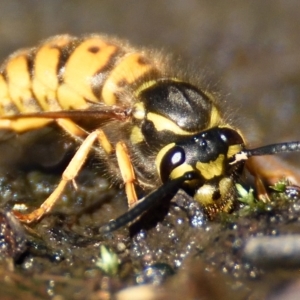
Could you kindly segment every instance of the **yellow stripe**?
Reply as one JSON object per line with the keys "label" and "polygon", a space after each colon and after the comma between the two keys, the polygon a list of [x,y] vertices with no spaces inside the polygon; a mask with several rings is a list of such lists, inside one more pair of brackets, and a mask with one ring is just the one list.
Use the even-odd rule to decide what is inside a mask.
{"label": "yellow stripe", "polygon": [[28,52],[27,50],[23,50],[22,52],[18,52],[15,56],[9,59],[6,66],[6,72],[8,80],[8,87],[10,98],[15,105],[16,105],[20,112],[26,112],[28,111],[27,107],[23,105],[22,99],[28,99],[33,98],[31,90],[31,83],[30,76],[28,70],[27,64],[27,60],[26,56]]}
{"label": "yellow stripe", "polygon": [[219,109],[212,103],[211,115],[210,122],[208,128],[210,128],[214,127],[219,126],[222,120]]}
{"label": "yellow stripe", "polygon": [[125,56],[114,68],[105,82],[102,91],[102,96],[105,103],[109,105],[113,105],[116,104],[117,100],[116,94],[123,88],[118,85],[122,82],[122,86],[130,85],[147,73],[152,70],[154,70],[154,66],[149,63],[145,61],[144,57],[139,53],[132,53]]}
{"label": "yellow stripe", "polygon": [[146,81],[141,84],[134,92],[134,94],[136,97],[137,98],[139,97],[140,93],[149,88],[157,84],[157,80],[148,80],[150,81]]}
{"label": "yellow stripe", "polygon": [[[145,90],[150,88],[150,87],[154,86],[158,84],[158,80],[149,80],[144,82],[134,91],[134,95],[138,98],[140,94],[141,93]],[[176,78],[170,77],[172,78],[164,77],[160,77],[159,80],[159,82],[166,81],[180,82],[184,83],[184,82]]]}
{"label": "yellow stripe", "polygon": [[[71,106],[74,108],[81,109],[87,106],[85,99],[95,102],[99,102],[99,99],[93,94],[93,87],[96,86],[102,85],[104,79],[99,72],[106,67],[109,62],[112,55],[117,52],[118,48],[117,46],[107,43],[98,37],[94,37],[82,42],[74,51],[67,62],[65,67],[65,71],[63,75],[64,83],[59,89],[61,90],[59,100],[62,107],[67,108]],[[70,99],[69,97],[75,97]]]}
{"label": "yellow stripe", "polygon": [[84,109],[89,107],[89,105],[83,97],[67,85],[66,84],[62,84],[58,87],[57,94],[57,99],[59,100],[59,104],[62,108],[63,110],[74,109]]}
{"label": "yellow stripe", "polygon": [[8,115],[13,114],[13,111],[10,112],[5,109],[6,107],[10,107],[10,103],[11,105],[12,103],[9,96],[8,92],[8,88],[7,83],[2,75],[0,75],[0,98],[1,106],[0,104],[1,111],[1,115]]}
{"label": "yellow stripe", "polygon": [[57,100],[56,92],[58,87],[58,82],[57,69],[59,62],[61,53],[59,48],[60,48],[70,43],[74,38],[67,35],[57,36],[50,40],[40,48],[38,50],[36,54],[34,68],[34,76],[32,84],[32,87],[37,100],[44,111],[55,111],[61,109]]}
{"label": "yellow stripe", "polygon": [[0,119],[0,129],[7,129],[12,130],[18,133],[20,133],[28,131],[35,129],[41,128],[52,122],[53,122],[53,120],[48,118],[42,119],[44,118],[23,118],[19,118],[14,120],[5,119]]}
{"label": "yellow stripe", "polygon": [[168,130],[175,134],[184,135],[192,135],[196,133],[197,132],[192,132],[186,131],[180,128],[176,123],[165,117],[154,113],[149,112],[147,115],[147,119],[153,122],[155,129],[158,131]]}

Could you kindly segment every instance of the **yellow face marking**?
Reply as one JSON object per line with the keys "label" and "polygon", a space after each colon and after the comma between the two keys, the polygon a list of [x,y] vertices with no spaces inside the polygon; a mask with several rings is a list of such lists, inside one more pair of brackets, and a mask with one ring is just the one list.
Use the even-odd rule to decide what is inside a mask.
{"label": "yellow face marking", "polygon": [[144,57],[139,53],[132,53],[127,55],[116,65],[103,85],[102,94],[103,101],[108,105],[112,105],[116,104],[117,100],[116,94],[121,90],[120,83],[129,85],[133,83],[147,73],[155,69],[153,65],[145,61]]}
{"label": "yellow face marking", "polygon": [[232,157],[236,154],[242,151],[243,150],[242,146],[238,144],[239,145],[235,145],[229,146],[229,148],[227,154],[227,158],[231,158]]}
{"label": "yellow face marking", "polygon": [[[59,98],[60,104],[67,109],[72,101],[72,106],[81,109],[86,107],[85,99],[96,102],[99,101],[94,94],[92,90],[92,86],[101,86],[103,80],[104,80],[103,76],[99,76],[99,72],[110,62],[110,58],[118,51],[118,47],[112,44],[107,43],[98,37],[94,37],[82,42],[74,51],[66,63],[65,70],[63,74],[64,84],[60,89],[64,91],[60,94],[62,98]],[[69,99],[75,94],[78,94],[77,97]]]}
{"label": "yellow face marking", "polygon": [[234,180],[233,182],[232,178],[224,177],[226,178],[222,178],[219,183],[219,188],[221,196],[222,206],[221,211],[225,212],[229,212],[232,210],[234,198],[234,191],[233,193],[234,187]]}
{"label": "yellow face marking", "polygon": [[233,190],[234,184],[234,183],[232,179],[227,177],[225,177],[221,179],[219,183],[219,187],[221,196],[221,198],[225,198],[227,194],[228,197],[228,193]]}
{"label": "yellow face marking", "polygon": [[30,76],[28,71],[27,60],[26,56],[28,51],[24,49],[24,51],[18,53],[7,62],[6,69],[8,87],[9,95],[11,100],[17,107],[21,111],[26,113],[27,109],[23,104],[22,99],[28,99],[33,98],[31,91],[31,83]]}
{"label": "yellow face marking", "polygon": [[216,160],[208,163],[197,162],[196,164],[196,168],[200,171],[202,176],[207,180],[209,180],[217,176],[219,176],[223,174],[224,170],[224,160],[225,156],[222,154],[220,154]]}
{"label": "yellow face marking", "polygon": [[[194,199],[205,207],[205,206],[214,205],[214,210],[219,209],[225,212],[229,212],[232,208],[232,192],[234,184],[232,179],[227,177],[223,177],[219,182],[217,188],[213,185],[209,184],[205,184],[200,187],[196,192],[194,196]],[[218,194],[214,195],[219,190],[219,198],[215,199]]]}
{"label": "yellow face marking", "polygon": [[189,171],[193,171],[194,170],[192,166],[187,164],[183,164],[181,165],[180,165],[173,170],[170,175],[170,179],[175,179],[182,176],[185,173]]}
{"label": "yellow face marking", "polygon": [[58,36],[50,40],[40,48],[38,50],[35,57],[34,72],[34,77],[32,83],[32,87],[36,98],[43,110],[47,111],[48,110],[55,111],[61,109],[57,100],[56,91],[58,87],[58,83],[57,70],[59,62],[60,56],[60,52],[59,48],[64,46],[70,43],[73,38],[67,35]]}
{"label": "yellow face marking", "polygon": [[209,184],[204,184],[199,188],[194,196],[194,198],[196,201],[204,206],[206,206],[214,203],[213,196],[213,195],[216,190],[214,186]]}
{"label": "yellow face marking", "polygon": [[163,116],[153,113],[149,112],[147,115],[147,119],[153,122],[154,126],[157,131],[167,130],[170,131],[175,134],[184,135],[192,135],[195,133],[193,132],[189,132],[182,129],[175,123],[169,119]]}
{"label": "yellow face marking", "polygon": [[133,144],[137,144],[143,141],[144,140],[144,136],[141,131],[140,127],[136,126],[135,125],[132,129],[130,136],[130,139]]}

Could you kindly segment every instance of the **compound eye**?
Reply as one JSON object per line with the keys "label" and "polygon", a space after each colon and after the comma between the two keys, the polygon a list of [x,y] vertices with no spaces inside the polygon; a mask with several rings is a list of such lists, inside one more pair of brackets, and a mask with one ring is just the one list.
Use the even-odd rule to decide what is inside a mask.
{"label": "compound eye", "polygon": [[166,182],[168,180],[171,173],[174,169],[185,162],[185,154],[184,150],[180,147],[178,146],[174,146],[174,147],[167,151],[165,155],[163,157],[160,164],[160,175],[162,182]]}
{"label": "compound eye", "polygon": [[223,141],[229,145],[236,145],[243,144],[244,142],[240,134],[235,130],[228,128],[221,128],[221,131],[220,136]]}

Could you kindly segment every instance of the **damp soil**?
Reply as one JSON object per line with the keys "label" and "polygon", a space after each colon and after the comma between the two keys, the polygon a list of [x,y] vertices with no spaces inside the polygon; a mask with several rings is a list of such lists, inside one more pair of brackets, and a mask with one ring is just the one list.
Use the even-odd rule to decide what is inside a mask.
{"label": "damp soil", "polygon": [[[109,185],[106,180],[96,175],[92,169],[86,169],[77,180],[77,191],[71,184],[51,213],[35,224],[25,226],[16,221],[10,211],[17,204],[25,204],[28,208],[37,207],[56,185],[59,179],[57,175],[35,171],[28,172],[2,173],[0,179],[0,187],[2,198],[0,250],[1,258],[0,269],[1,299],[163,299],[246,299],[281,299],[299,287],[299,272],[300,260],[298,243],[300,202],[298,189],[292,187],[283,193],[275,193],[271,203],[247,208],[241,204],[233,214],[220,215],[217,220],[209,221],[198,204],[183,191],[179,191],[170,202],[159,205],[146,214],[135,224],[105,235],[98,234],[100,226],[126,211],[126,200],[123,191]],[[103,245],[118,258],[113,272],[99,266]],[[259,242],[261,237],[269,237],[266,241]],[[255,241],[257,246],[250,247],[249,243]],[[275,249],[272,254],[267,251],[270,247]]]}
{"label": "damp soil", "polygon": [[[59,180],[59,175],[51,172],[14,172],[8,167],[8,173],[0,171],[0,194],[2,211],[0,215],[0,254],[0,299],[7,299],[226,299],[299,299],[299,288],[299,201],[296,189],[287,197],[283,194],[272,196],[272,204],[246,211],[241,207],[233,215],[222,216],[213,222],[205,219],[201,210],[191,199],[182,193],[169,203],[164,203],[148,214],[135,227],[125,227],[109,235],[101,236],[96,232],[100,225],[126,211],[126,200],[123,192],[117,188],[112,189],[104,179],[96,175],[93,168],[82,173],[76,181],[78,185],[77,192],[71,185],[52,212],[39,222],[26,227],[17,223],[9,213],[15,204],[26,204],[30,208],[36,208],[51,192]],[[42,1],[11,0],[1,2],[0,18],[1,62],[16,49],[36,45],[38,41],[57,34],[67,33],[79,36],[94,32],[117,36],[134,44],[158,49],[179,56],[184,64],[188,64],[195,76],[207,77],[210,88],[218,90],[229,122],[233,121],[244,133],[251,147],[272,143],[299,139],[300,60],[299,55],[299,1],[294,0],[236,1],[179,0],[171,2],[154,0],[134,1],[86,1],[62,0]],[[105,245],[118,256],[117,274],[109,275],[98,267],[101,245]],[[0,165],[9,164],[10,148],[0,151]],[[19,153],[10,156],[28,162],[28,153],[24,154],[22,146],[15,146]],[[294,166],[299,166],[299,155],[294,154]],[[55,161],[59,161],[61,152],[51,148],[48,152],[58,151]],[[45,156],[42,152],[39,156],[44,163]],[[34,162],[39,157],[34,151]]]}

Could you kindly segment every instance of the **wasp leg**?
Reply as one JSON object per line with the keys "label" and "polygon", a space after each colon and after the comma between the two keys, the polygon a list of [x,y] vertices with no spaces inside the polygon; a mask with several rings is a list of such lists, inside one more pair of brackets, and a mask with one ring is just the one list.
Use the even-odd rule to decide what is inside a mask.
{"label": "wasp leg", "polygon": [[[134,185],[136,179],[130,157],[125,142],[117,142],[115,150],[109,141],[105,133],[100,129],[98,129],[98,141],[100,145],[107,155],[111,154],[115,151],[118,163],[122,178],[125,185],[125,189],[128,201],[128,206],[131,207],[138,201]],[[80,127],[75,123],[69,119],[62,118],[56,120],[59,126],[60,126],[67,132],[76,139],[84,137],[87,133]]]}
{"label": "wasp leg", "polygon": [[267,191],[266,188],[266,187],[263,181],[260,177],[256,176],[255,179],[255,186],[257,191],[257,195],[259,200],[264,203],[267,203],[271,201]]}
{"label": "wasp leg", "polygon": [[254,177],[258,177],[268,184],[273,185],[281,179],[286,178],[291,184],[295,185],[300,186],[300,171],[288,163],[277,157],[271,156],[266,157],[250,157],[246,162],[246,166],[249,171]]}
{"label": "wasp leg", "polygon": [[[86,131],[71,120],[66,118],[58,118],[60,119],[55,119],[55,122],[66,132],[76,140],[82,141],[88,136],[88,132]],[[72,181],[72,182],[75,189],[77,189],[77,186],[75,180]]]}
{"label": "wasp leg", "polygon": [[[60,182],[56,188],[52,193],[39,208],[28,214],[22,214],[15,211],[14,214],[23,222],[30,223],[38,220],[51,209],[63,192],[68,182],[72,181],[75,188],[76,188],[75,180],[74,180],[80,170],[93,146],[96,139],[107,155],[113,153],[114,149],[103,131],[99,129],[89,134],[86,131],[71,120],[66,118],[60,118],[54,119],[48,118],[42,119],[24,118],[20,118],[15,120],[0,120],[0,128],[13,130],[19,133],[24,132],[28,130],[35,129],[45,126],[47,124],[55,121],[62,129],[74,138],[78,140],[83,140],[83,142],[65,170],[63,174]],[[129,207],[130,207],[137,202],[137,198],[134,185],[136,179],[126,145],[122,141],[116,144],[116,154],[119,166],[124,183]]]}
{"label": "wasp leg", "polygon": [[87,137],[88,133],[87,131],[86,131],[71,120],[66,118],[58,118],[60,119],[55,119],[56,122],[60,127],[74,138],[78,140],[79,139],[83,139]]}
{"label": "wasp leg", "polygon": [[128,151],[125,143],[123,142],[118,142],[116,145],[116,154],[118,163],[123,181],[125,185],[125,189],[127,197],[129,207],[132,207],[138,200],[135,189],[134,184],[136,180],[135,174],[134,171]]}
{"label": "wasp leg", "polygon": [[28,214],[21,214],[15,211],[14,213],[22,222],[29,223],[36,221],[42,218],[44,214],[50,211],[50,210],[59,198],[64,190],[66,186],[70,181],[74,181],[75,176],[76,177],[80,170],[93,146],[94,143],[97,139],[99,134],[99,130],[95,130],[87,136],[77,151],[67,167],[63,173],[62,178],[60,182],[56,188],[48,198],[44,202],[39,208]]}
{"label": "wasp leg", "polygon": [[50,123],[53,122],[53,119],[47,118],[37,118],[31,117],[33,118],[25,118],[19,117],[21,118],[13,119],[7,119],[3,118],[2,120],[0,117],[0,129],[4,129],[11,130],[17,133],[21,133],[32,130],[37,129],[44,127]]}
{"label": "wasp leg", "polygon": [[99,133],[98,137],[98,141],[100,145],[106,153],[107,154],[112,154],[114,151],[114,149],[112,145],[109,141],[107,137],[103,131],[104,130],[98,129]]}
{"label": "wasp leg", "polygon": [[266,157],[250,157],[246,162],[246,166],[249,171],[255,178],[255,183],[257,190],[258,198],[264,202],[269,202],[270,200],[266,189],[265,184],[269,185],[273,185],[284,178],[288,180],[292,185],[300,186],[300,171],[277,157],[271,156]]}
{"label": "wasp leg", "polygon": [[[71,120],[66,118],[62,118],[55,120],[60,127],[74,138],[77,139],[81,139],[85,138],[88,134],[88,132],[86,131]],[[98,141],[103,150],[107,153],[105,154],[110,154],[114,152],[114,149],[104,132],[100,129],[98,129]]]}

